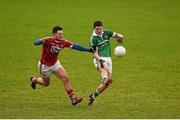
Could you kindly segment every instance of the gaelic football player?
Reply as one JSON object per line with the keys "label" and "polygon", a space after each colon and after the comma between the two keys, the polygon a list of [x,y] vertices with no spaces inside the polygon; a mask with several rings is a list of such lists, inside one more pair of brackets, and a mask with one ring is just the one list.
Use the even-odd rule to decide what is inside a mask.
{"label": "gaelic football player", "polygon": [[97,51],[94,53],[94,57],[93,61],[95,66],[101,74],[102,82],[97,88],[95,92],[90,94],[89,97],[88,105],[91,105],[97,96],[105,90],[112,82],[112,62],[111,57],[110,42],[110,38],[116,38],[118,42],[122,42],[123,38],[123,35],[115,32],[110,31],[112,30],[107,30],[103,29],[103,23],[100,21],[95,21],[93,25],[94,28],[93,33],[90,39],[90,44],[93,49]]}
{"label": "gaelic football player", "polygon": [[34,76],[30,78],[31,82],[31,86],[34,90],[35,89],[37,84],[43,85],[44,86],[48,86],[50,83],[50,78],[51,74],[55,74],[60,80],[62,80],[64,87],[67,93],[71,100],[72,105],[75,105],[81,102],[82,101],[82,97],[77,97],[75,94],[71,84],[67,73],[63,67],[58,59],[58,56],[62,49],[66,47],[77,50],[82,51],[92,52],[92,49],[86,48],[77,44],[75,44],[63,38],[63,30],[61,27],[57,26],[54,26],[52,30],[52,36],[46,37],[39,39],[34,42],[34,45],[42,45],[42,52],[41,57],[38,63],[38,67],[41,74],[41,77],[34,77]]}

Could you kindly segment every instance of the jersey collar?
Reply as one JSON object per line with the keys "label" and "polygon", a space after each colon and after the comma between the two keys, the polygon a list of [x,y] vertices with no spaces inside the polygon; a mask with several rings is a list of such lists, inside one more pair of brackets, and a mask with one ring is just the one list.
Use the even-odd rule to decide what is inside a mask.
{"label": "jersey collar", "polygon": [[100,36],[95,33],[95,31],[93,31],[93,36],[97,36],[102,37],[104,32],[103,30],[102,35],[100,35]]}

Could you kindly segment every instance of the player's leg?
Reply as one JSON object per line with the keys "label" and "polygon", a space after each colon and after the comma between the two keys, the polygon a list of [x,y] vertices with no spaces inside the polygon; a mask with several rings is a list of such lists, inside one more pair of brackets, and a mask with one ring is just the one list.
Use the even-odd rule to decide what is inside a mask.
{"label": "player's leg", "polygon": [[36,83],[41,85],[48,86],[49,86],[50,82],[50,77],[40,77],[36,79]]}
{"label": "player's leg", "polygon": [[109,68],[108,75],[108,79],[106,83],[106,87],[108,87],[111,83],[112,85],[113,80],[112,79],[112,60],[109,60],[108,63],[108,70]]}
{"label": "player's leg", "polygon": [[39,84],[44,86],[48,86],[50,83],[50,77],[43,76],[41,77],[30,77],[31,82],[31,86],[34,90],[36,88],[36,84]]}
{"label": "player's leg", "polygon": [[111,78],[112,76],[112,66],[108,65],[110,64],[106,62],[104,64],[104,68],[101,68],[99,65],[98,68],[101,73],[102,81],[102,82],[97,88],[95,92],[89,95],[89,99],[88,104],[91,105],[96,97],[106,89],[108,88],[108,87],[112,82]]}
{"label": "player's leg", "polygon": [[44,86],[48,86],[50,83],[50,77],[53,71],[52,70],[53,66],[50,66],[50,67],[46,65],[42,64],[41,63],[39,60],[38,64],[38,68],[40,72],[41,76],[42,77],[33,77],[35,76],[31,77],[30,78],[31,82],[31,86],[34,90],[36,88],[36,84],[39,84]]}
{"label": "player's leg", "polygon": [[76,104],[81,102],[82,101],[82,97],[78,98],[77,96],[76,98],[74,91],[70,82],[69,79],[68,75],[64,68],[62,66],[58,68],[54,71],[54,74],[61,80],[62,80],[64,87],[67,93],[70,98],[73,105],[77,105]]}
{"label": "player's leg", "polygon": [[[54,74],[61,80],[62,80],[65,90],[67,91],[73,88],[71,87],[73,86],[71,86],[67,72],[65,71],[63,67],[59,67],[58,69],[54,71]],[[71,96],[75,93],[71,92],[73,93],[71,93],[67,95]]]}
{"label": "player's leg", "polygon": [[[112,76],[112,62],[110,62],[108,61],[106,65],[104,70],[101,72],[103,81],[102,84],[101,83],[97,89],[99,90],[96,90],[100,92],[99,93],[103,92],[104,90],[108,88],[108,87],[112,82],[112,78],[111,80]],[[106,76],[107,74],[107,78]]]}
{"label": "player's leg", "polygon": [[[108,79],[108,70],[107,63],[104,63],[104,68],[102,69],[103,68],[98,68],[102,70],[100,70],[101,74],[102,82],[98,87],[96,91],[98,94],[102,92],[106,89],[105,84]],[[95,97],[96,97],[96,96],[95,95]]]}
{"label": "player's leg", "polygon": [[97,68],[100,72],[102,78],[102,82],[97,88],[95,92],[90,94],[89,97],[88,105],[91,105],[94,101],[94,100],[99,94],[105,90],[105,87],[104,82],[108,80],[108,75],[107,77],[108,71],[108,67],[106,62],[103,63],[103,67],[102,69],[99,63],[97,67]]}

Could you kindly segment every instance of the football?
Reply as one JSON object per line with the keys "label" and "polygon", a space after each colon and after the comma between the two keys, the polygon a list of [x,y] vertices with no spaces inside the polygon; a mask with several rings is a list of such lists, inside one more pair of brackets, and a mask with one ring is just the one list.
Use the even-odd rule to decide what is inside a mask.
{"label": "football", "polygon": [[117,46],[116,48],[115,46],[114,52],[115,56],[121,57],[125,55],[126,53],[126,49],[122,46]]}

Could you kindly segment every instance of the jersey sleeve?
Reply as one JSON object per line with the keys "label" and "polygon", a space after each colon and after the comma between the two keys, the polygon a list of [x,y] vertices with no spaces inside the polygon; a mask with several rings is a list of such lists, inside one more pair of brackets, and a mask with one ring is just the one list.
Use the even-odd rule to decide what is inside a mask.
{"label": "jersey sleeve", "polygon": [[110,38],[111,37],[116,33],[110,30],[108,30],[106,31]]}
{"label": "jersey sleeve", "polygon": [[45,37],[41,39],[43,40],[43,44],[48,44],[50,42],[51,38],[52,37]]}
{"label": "jersey sleeve", "polygon": [[70,47],[74,44],[72,42],[65,40],[64,39],[62,43],[64,47]]}

